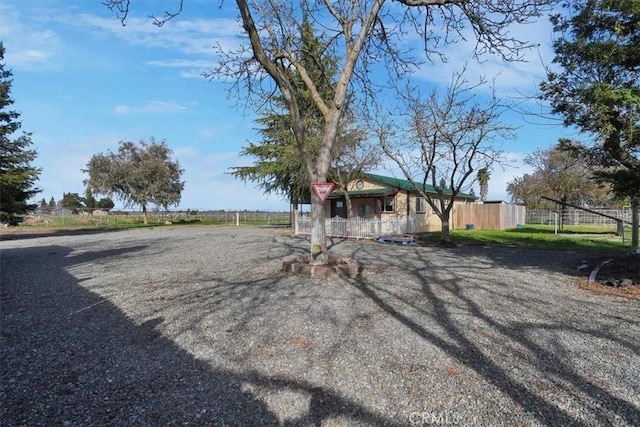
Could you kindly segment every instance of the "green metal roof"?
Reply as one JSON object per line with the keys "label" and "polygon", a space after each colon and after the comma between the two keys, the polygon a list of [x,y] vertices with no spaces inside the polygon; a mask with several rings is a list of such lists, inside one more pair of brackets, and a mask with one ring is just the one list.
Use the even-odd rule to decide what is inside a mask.
{"label": "green metal roof", "polygon": [[[415,187],[410,181],[402,179],[373,174],[365,173],[364,175],[367,179],[381,183],[387,185],[409,191],[415,191]],[[469,194],[460,192],[456,197],[466,198],[475,200],[479,197]],[[432,185],[426,184],[423,188],[425,192],[430,193],[436,194],[437,193],[435,189]],[[444,194],[446,195],[450,195],[451,191],[445,189]]]}
{"label": "green metal roof", "polygon": [[[351,198],[366,197],[376,197],[385,196],[393,194],[397,192],[397,190],[386,188],[380,188],[376,189],[360,190],[349,191],[349,195]],[[344,196],[344,191],[333,191],[328,198],[339,198]]]}

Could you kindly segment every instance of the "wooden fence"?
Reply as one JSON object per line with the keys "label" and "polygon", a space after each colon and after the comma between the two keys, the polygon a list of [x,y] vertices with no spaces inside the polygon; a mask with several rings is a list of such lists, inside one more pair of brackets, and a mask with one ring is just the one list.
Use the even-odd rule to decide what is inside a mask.
{"label": "wooden fence", "polygon": [[[336,237],[361,239],[376,238],[380,236],[398,235],[403,234],[413,233],[415,229],[413,219],[404,217],[390,218],[379,218],[365,219],[357,216],[349,219],[339,217],[335,217],[325,219],[325,231],[327,236]],[[296,220],[295,235],[309,235],[311,232],[311,219],[307,217],[296,216]]]}
{"label": "wooden fence", "polygon": [[515,228],[520,224],[524,224],[526,219],[526,212],[525,207],[521,205],[501,204],[468,204],[455,206],[453,215],[454,219],[453,224],[455,229],[462,229],[466,228],[470,225],[477,229],[487,229],[502,230],[511,228]]}

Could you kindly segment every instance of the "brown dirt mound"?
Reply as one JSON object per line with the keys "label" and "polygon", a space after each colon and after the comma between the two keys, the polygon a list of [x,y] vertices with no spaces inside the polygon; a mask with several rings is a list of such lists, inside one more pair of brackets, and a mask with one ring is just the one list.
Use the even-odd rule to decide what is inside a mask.
{"label": "brown dirt mound", "polygon": [[[590,274],[596,267],[600,266],[593,283],[590,283],[587,278],[581,280],[579,286],[590,291],[602,294],[613,295],[640,299],[640,254],[613,254],[599,255],[584,262],[590,266],[586,269]],[[610,260],[607,264],[603,262]]]}

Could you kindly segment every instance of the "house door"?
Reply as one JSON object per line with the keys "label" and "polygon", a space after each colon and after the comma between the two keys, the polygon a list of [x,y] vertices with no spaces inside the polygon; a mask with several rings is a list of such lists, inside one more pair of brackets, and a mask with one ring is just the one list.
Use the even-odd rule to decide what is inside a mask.
{"label": "house door", "polygon": [[331,202],[331,216],[332,218],[338,216],[342,218],[346,218],[347,216],[345,200],[343,199],[332,199]]}

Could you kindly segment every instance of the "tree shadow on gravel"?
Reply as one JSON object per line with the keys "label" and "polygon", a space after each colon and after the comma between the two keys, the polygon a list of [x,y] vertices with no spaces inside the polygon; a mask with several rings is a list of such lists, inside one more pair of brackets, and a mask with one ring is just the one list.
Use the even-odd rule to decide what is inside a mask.
{"label": "tree shadow on gravel", "polygon": [[[1,335],[2,379],[0,415],[4,425],[173,425],[184,424],[207,425],[319,425],[330,417],[341,417],[353,423],[390,424],[389,420],[334,393],[306,382],[280,377],[267,377],[254,371],[234,372],[212,368],[210,364],[195,357],[164,336],[158,329],[168,320],[161,316],[152,317],[138,325],[117,306],[80,285],[81,280],[69,273],[68,269],[79,263],[94,263],[112,257],[138,256],[147,246],[136,246],[72,255],[70,248],[62,246],[44,246],[4,250],[1,259]],[[298,418],[283,421],[262,401],[246,390],[247,384],[275,391],[291,391],[304,396],[309,405]]]}
{"label": "tree shadow on gravel", "polygon": [[110,233],[124,231],[127,229],[105,228],[90,229],[88,228],[84,228],[80,229],[59,229],[43,230],[41,231],[36,229],[27,231],[4,232],[0,229],[0,241],[21,240],[45,237],[71,236],[86,235],[92,235]]}
{"label": "tree shadow on gravel", "polygon": [[[531,310],[531,306],[545,307],[554,304],[546,298],[537,297],[535,288],[520,293],[517,283],[509,283],[509,277],[496,276],[496,267],[531,270],[533,276],[537,269],[566,273],[566,259],[559,259],[550,251],[541,257],[527,250],[438,250],[436,257],[433,250],[398,248],[386,254],[378,252],[376,262],[405,272],[418,283],[413,294],[403,285],[398,287],[382,285],[365,274],[352,281],[354,286],[386,313],[425,342],[442,350],[451,358],[471,370],[506,396],[533,419],[545,425],[608,425],[612,424],[640,425],[640,409],[633,403],[613,394],[611,386],[572,365],[565,354],[573,350],[558,340],[561,333],[576,334],[594,341],[606,340],[621,346],[627,354],[640,354],[640,347],[633,339],[613,336],[603,325],[582,324],[577,320],[564,322],[561,308],[557,316],[546,318],[542,315],[533,320],[519,320],[517,312]],[[570,411],[564,402],[554,400],[553,393],[565,394],[578,401]],[[536,333],[551,334],[557,339],[551,345],[546,345],[535,339]],[[472,321],[475,328],[480,323],[490,343],[476,339],[477,331],[471,331]],[[482,266],[464,259],[466,254],[484,258]],[[522,371],[528,371],[539,383],[528,382],[521,377]],[[511,312],[510,320],[497,316],[501,308]],[[633,319],[620,317],[620,321],[632,323]],[[478,283],[477,277],[484,277],[484,285]],[[580,407],[580,417],[575,412],[576,406]],[[435,264],[433,258],[445,258]],[[482,301],[489,301],[490,310]],[[508,418],[499,421],[509,424]],[[357,251],[350,255],[357,257]]]}

